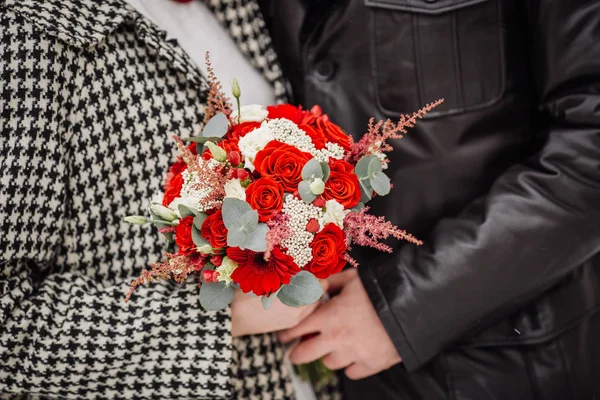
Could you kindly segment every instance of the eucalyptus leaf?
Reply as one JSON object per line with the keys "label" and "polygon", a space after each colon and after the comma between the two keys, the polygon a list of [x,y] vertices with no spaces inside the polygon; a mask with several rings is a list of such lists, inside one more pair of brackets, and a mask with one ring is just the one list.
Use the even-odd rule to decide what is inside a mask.
{"label": "eucalyptus leaf", "polygon": [[373,178],[377,173],[382,171],[382,169],[381,160],[377,157],[376,157],[370,161],[368,167],[368,174],[369,178]]}
{"label": "eucalyptus leaf", "polygon": [[228,230],[227,239],[227,245],[230,247],[236,247],[245,248],[244,245],[249,239],[249,234],[248,234],[241,230],[236,229]]}
{"label": "eucalyptus leaf", "polygon": [[302,270],[291,278],[290,283],[282,287],[278,293],[278,297],[281,301],[283,303],[289,306],[296,307],[304,306],[314,303],[322,296],[323,292],[321,285],[315,276],[308,271]]}
{"label": "eucalyptus leaf", "polygon": [[262,252],[266,251],[266,236],[269,229],[267,225],[263,223],[259,223],[256,228],[251,234],[247,235],[247,240],[243,245],[242,249],[247,249],[251,250],[255,252]]}
{"label": "eucalyptus leaf", "polygon": [[224,140],[224,138],[216,137],[210,137],[199,136],[195,137],[188,137],[181,140],[183,140],[188,142],[192,142],[200,144],[204,144],[208,141],[215,143],[219,143],[220,141]]}
{"label": "eucalyptus leaf", "polygon": [[310,159],[305,165],[302,170],[302,180],[309,180],[313,178],[317,178],[322,179],[324,174],[320,163],[314,158]]}
{"label": "eucalyptus leaf", "polygon": [[242,200],[236,198],[230,197],[226,197],[223,201],[222,210],[223,220],[225,225],[228,230],[235,229],[239,222],[243,215],[252,210],[251,206],[246,202]]}
{"label": "eucalyptus leaf", "polygon": [[193,224],[199,229],[201,229],[204,221],[208,216],[207,214],[199,212],[194,219]]}
{"label": "eucalyptus leaf", "polygon": [[258,218],[259,218],[257,210],[252,210],[245,213],[239,220],[240,230],[248,234],[253,233],[256,228],[258,224]]}
{"label": "eucalyptus leaf", "polygon": [[350,211],[354,212],[358,212],[364,208],[365,208],[365,204],[361,202],[359,202],[356,206],[350,209]]}
{"label": "eucalyptus leaf", "polygon": [[198,229],[195,225],[193,226],[192,227],[192,239],[194,244],[198,247],[209,244],[209,242],[202,237],[200,229]]}
{"label": "eucalyptus leaf", "polygon": [[220,310],[225,308],[230,304],[234,297],[234,289],[226,284],[225,282],[220,282],[216,283],[205,283],[201,285],[200,292],[200,304],[205,310],[212,311]]}
{"label": "eucalyptus leaf", "polygon": [[383,196],[389,194],[391,187],[390,180],[385,173],[380,171],[375,174],[375,176],[369,180],[370,183],[373,189],[378,195]]}
{"label": "eucalyptus leaf", "polygon": [[298,187],[298,191],[301,198],[305,203],[310,204],[316,199],[317,195],[316,195],[311,191],[310,187],[310,183],[307,181],[301,181]]}
{"label": "eucalyptus leaf", "polygon": [[360,202],[365,203],[372,199],[372,197],[373,189],[368,179],[361,180],[359,179],[360,186],[361,190],[361,198]]}
{"label": "eucalyptus leaf", "polygon": [[380,162],[378,158],[374,155],[370,155],[362,158],[360,159],[355,168],[355,172],[359,179],[359,180],[363,179],[368,178],[370,177],[369,173],[369,169],[370,163],[374,160],[376,160]]}
{"label": "eucalyptus leaf", "polygon": [[181,216],[181,218],[184,218],[188,216],[197,216],[195,215],[199,212],[195,210],[182,204],[179,204],[178,207],[179,212]]}
{"label": "eucalyptus leaf", "polygon": [[330,168],[327,162],[322,162],[320,163],[323,174],[323,176],[321,179],[325,182],[329,179],[330,175]]}
{"label": "eucalyptus leaf", "polygon": [[217,137],[221,138],[227,133],[228,129],[228,120],[224,113],[217,113],[207,122],[202,132],[202,137]]}
{"label": "eucalyptus leaf", "polygon": [[261,300],[264,310],[268,310],[269,309],[272,302],[274,295],[268,296],[265,295],[261,297]]}

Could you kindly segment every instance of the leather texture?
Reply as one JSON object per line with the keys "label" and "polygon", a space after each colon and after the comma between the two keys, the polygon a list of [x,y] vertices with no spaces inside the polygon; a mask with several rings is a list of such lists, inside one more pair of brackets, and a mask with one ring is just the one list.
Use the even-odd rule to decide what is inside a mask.
{"label": "leather texture", "polygon": [[366,381],[346,382],[347,398],[456,399],[589,399],[600,396],[600,320],[597,314],[600,302],[600,2],[585,0],[436,0],[294,0],[263,3],[282,66],[293,87],[296,102],[308,107],[317,104],[348,132],[361,137],[370,118],[395,118],[443,96],[445,104],[418,123],[408,136],[395,143],[388,174],[395,185],[391,195],[372,201],[372,210],[414,233],[426,243],[421,248],[396,242],[393,256],[361,251],[359,274],[404,363]]}

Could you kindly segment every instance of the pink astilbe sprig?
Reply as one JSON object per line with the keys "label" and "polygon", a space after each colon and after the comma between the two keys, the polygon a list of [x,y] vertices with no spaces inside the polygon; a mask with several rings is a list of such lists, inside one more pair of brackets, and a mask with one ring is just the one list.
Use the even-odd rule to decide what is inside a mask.
{"label": "pink astilbe sprig", "polygon": [[265,259],[268,259],[272,250],[277,246],[281,245],[283,241],[289,238],[293,235],[293,231],[288,224],[290,217],[286,214],[277,214],[273,219],[266,222],[266,223],[269,228],[269,230],[266,235],[266,244]]}
{"label": "pink astilbe sprig", "polygon": [[385,252],[392,253],[393,249],[381,241],[391,237],[410,242],[416,245],[422,245],[423,243],[407,232],[398,228],[381,216],[372,215],[367,213],[369,208],[366,207],[357,212],[351,212],[347,214],[344,220],[345,233],[349,239],[351,238],[353,244],[374,248],[380,251]]}
{"label": "pink astilbe sprig", "polygon": [[229,99],[224,93],[222,85],[216,76],[211,64],[209,52],[206,52],[205,60],[209,84],[209,90],[207,100],[207,105],[205,114],[204,123],[208,122],[214,115],[220,112],[228,116],[232,113],[232,106]]}
{"label": "pink astilbe sprig", "polygon": [[407,129],[414,127],[417,121],[422,118],[433,109],[443,103],[444,99],[440,99],[432,103],[429,103],[424,107],[411,115],[405,114],[400,116],[399,122],[395,123],[390,120],[375,122],[374,118],[370,119],[367,132],[358,142],[354,144],[351,151],[344,159],[353,164],[357,163],[363,157],[371,154],[392,152],[393,148],[388,142],[388,140],[395,139],[400,139],[407,133]]}
{"label": "pink astilbe sprig", "polygon": [[189,256],[179,254],[165,253],[165,257],[164,261],[159,262],[152,264],[150,270],[144,270],[141,275],[130,283],[130,287],[124,302],[128,302],[136,288],[139,286],[159,281],[172,279],[179,283],[184,282],[188,276],[202,268],[202,258],[194,259]]}
{"label": "pink astilbe sprig", "polygon": [[203,210],[213,208],[220,208],[220,202],[225,196],[225,192],[224,188],[227,181],[227,175],[224,171],[225,167],[221,164],[215,165],[211,165],[209,161],[204,160],[200,155],[194,155],[179,137],[173,136],[180,152],[180,156],[187,165],[187,170],[191,173],[195,173],[198,178],[197,182],[192,184],[190,188],[196,190],[205,192],[204,196],[199,201],[199,208]]}

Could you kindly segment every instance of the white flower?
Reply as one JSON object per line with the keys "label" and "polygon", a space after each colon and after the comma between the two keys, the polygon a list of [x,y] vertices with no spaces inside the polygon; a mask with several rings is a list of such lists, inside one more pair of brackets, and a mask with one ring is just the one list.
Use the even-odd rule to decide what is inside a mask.
{"label": "white flower", "polygon": [[309,185],[309,187],[312,193],[316,195],[319,195],[323,193],[325,188],[325,185],[322,179],[318,178],[316,178],[312,180],[312,181]]}
{"label": "white flower", "polygon": [[177,219],[177,215],[170,209],[158,203],[153,203],[150,207],[153,212],[160,218],[166,221],[170,222],[176,219]]}
{"label": "white flower", "polygon": [[268,127],[264,123],[260,127],[248,133],[240,139],[239,143],[239,147],[241,152],[244,157],[252,162],[259,151],[263,149],[270,141],[274,140],[274,136]]}
{"label": "white flower", "polygon": [[[264,106],[260,105],[243,105],[241,109],[240,123],[251,122],[263,122],[267,118],[268,114],[268,110]],[[237,122],[238,120],[238,110],[234,110],[231,114],[230,117],[232,121]]]}
{"label": "white flower", "polygon": [[240,179],[231,179],[225,183],[224,188],[226,197],[230,197],[239,199],[245,201],[246,197],[245,189],[242,187]]}
{"label": "white flower", "polygon": [[176,197],[168,206],[177,216],[177,218],[181,218],[181,215],[178,208],[179,205],[183,205],[189,208],[193,209],[197,209],[198,207],[198,200],[192,197]]}
{"label": "white flower", "polygon": [[323,227],[328,223],[333,223],[343,229],[343,222],[346,215],[349,211],[344,210],[343,206],[335,200],[328,200],[326,203],[326,210],[320,222]]}
{"label": "white flower", "polygon": [[228,257],[224,257],[220,266],[215,269],[219,274],[218,280],[230,284],[232,281],[231,275],[237,267],[239,265],[229,258]]}

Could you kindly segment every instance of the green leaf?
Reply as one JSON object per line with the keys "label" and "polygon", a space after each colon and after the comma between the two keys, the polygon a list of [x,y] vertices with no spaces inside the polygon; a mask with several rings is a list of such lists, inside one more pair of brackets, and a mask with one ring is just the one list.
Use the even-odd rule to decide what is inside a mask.
{"label": "green leaf", "polygon": [[195,210],[182,204],[179,204],[178,207],[179,212],[181,216],[181,218],[184,218],[188,216],[197,216],[195,215],[199,212]]}
{"label": "green leaf", "polygon": [[302,180],[309,180],[313,178],[317,178],[322,179],[324,175],[321,165],[315,158],[310,159],[305,165],[302,170]]}
{"label": "green leaf", "polygon": [[381,172],[382,170],[381,160],[377,157],[376,157],[370,161],[368,165],[368,174],[369,178],[373,178],[377,172]]}
{"label": "green leaf", "polygon": [[235,229],[237,223],[239,222],[243,215],[252,210],[251,206],[246,202],[242,200],[235,198],[230,197],[226,197],[223,202],[222,209],[223,220],[225,225],[228,230]]}
{"label": "green leaf", "polygon": [[254,232],[258,224],[258,218],[259,218],[257,210],[252,210],[245,213],[239,220],[240,230],[248,234]]}
{"label": "green leaf", "polygon": [[243,231],[235,229],[236,230],[232,229],[233,230],[228,230],[227,239],[227,245],[231,247],[238,247],[243,248],[243,246],[249,239],[249,235]]}
{"label": "green leaf", "polygon": [[230,304],[234,297],[234,289],[230,286],[226,285],[224,281],[218,283],[202,284],[200,290],[200,304],[205,310],[212,311],[220,310],[225,308]]}
{"label": "green leaf", "polygon": [[194,244],[198,247],[205,245],[210,243],[207,240],[202,237],[201,232],[195,225],[193,226],[192,227],[192,239]]}
{"label": "green leaf", "polygon": [[242,249],[247,249],[251,250],[255,252],[262,252],[266,251],[266,236],[269,229],[267,225],[263,223],[259,223],[256,228],[251,234],[247,235],[247,240],[243,245]]}
{"label": "green leaf", "polygon": [[369,172],[370,163],[374,160],[376,160],[380,163],[379,159],[374,155],[370,155],[362,158],[357,164],[355,168],[355,172],[359,179],[359,180],[364,179],[366,179],[370,177]]}
{"label": "green leaf", "polygon": [[228,120],[224,113],[216,113],[207,123],[204,128],[202,132],[202,136],[207,137],[217,137],[221,138],[227,133],[228,129]]}
{"label": "green leaf", "polygon": [[361,202],[359,202],[356,206],[349,210],[353,212],[358,212],[364,208],[365,208],[365,204]]}
{"label": "green leaf", "polygon": [[281,301],[283,303],[289,306],[298,307],[311,304],[317,301],[323,293],[321,285],[315,276],[308,271],[302,270],[291,278],[290,283],[282,287],[278,293],[278,297]]}
{"label": "green leaf", "polygon": [[365,203],[372,199],[373,188],[372,187],[368,179],[361,180],[359,179],[360,186],[361,190],[361,194],[362,194],[360,202]]}
{"label": "green leaf", "polygon": [[299,183],[298,191],[301,198],[305,203],[310,204],[316,199],[317,195],[316,195],[311,191],[310,187],[310,183],[307,181],[303,181]]}
{"label": "green leaf", "polygon": [[274,296],[273,295],[269,296],[265,295],[261,297],[261,300],[264,310],[268,310],[272,302]]}
{"label": "green leaf", "polygon": [[204,221],[208,216],[207,214],[201,212],[197,214],[193,222],[195,227],[196,227],[199,229],[201,229]]}
{"label": "green leaf", "polygon": [[215,143],[219,143],[220,141],[224,140],[223,138],[215,137],[206,137],[201,136],[197,137],[188,137],[181,140],[183,140],[188,142],[192,142],[200,144],[204,144],[208,141]]}
{"label": "green leaf", "polygon": [[325,182],[329,179],[330,175],[330,168],[327,162],[321,162],[320,164],[323,172],[323,176],[321,179]]}
{"label": "green leaf", "polygon": [[369,181],[373,189],[378,195],[383,196],[389,194],[391,187],[390,180],[385,173],[380,171],[374,174],[376,175]]}

